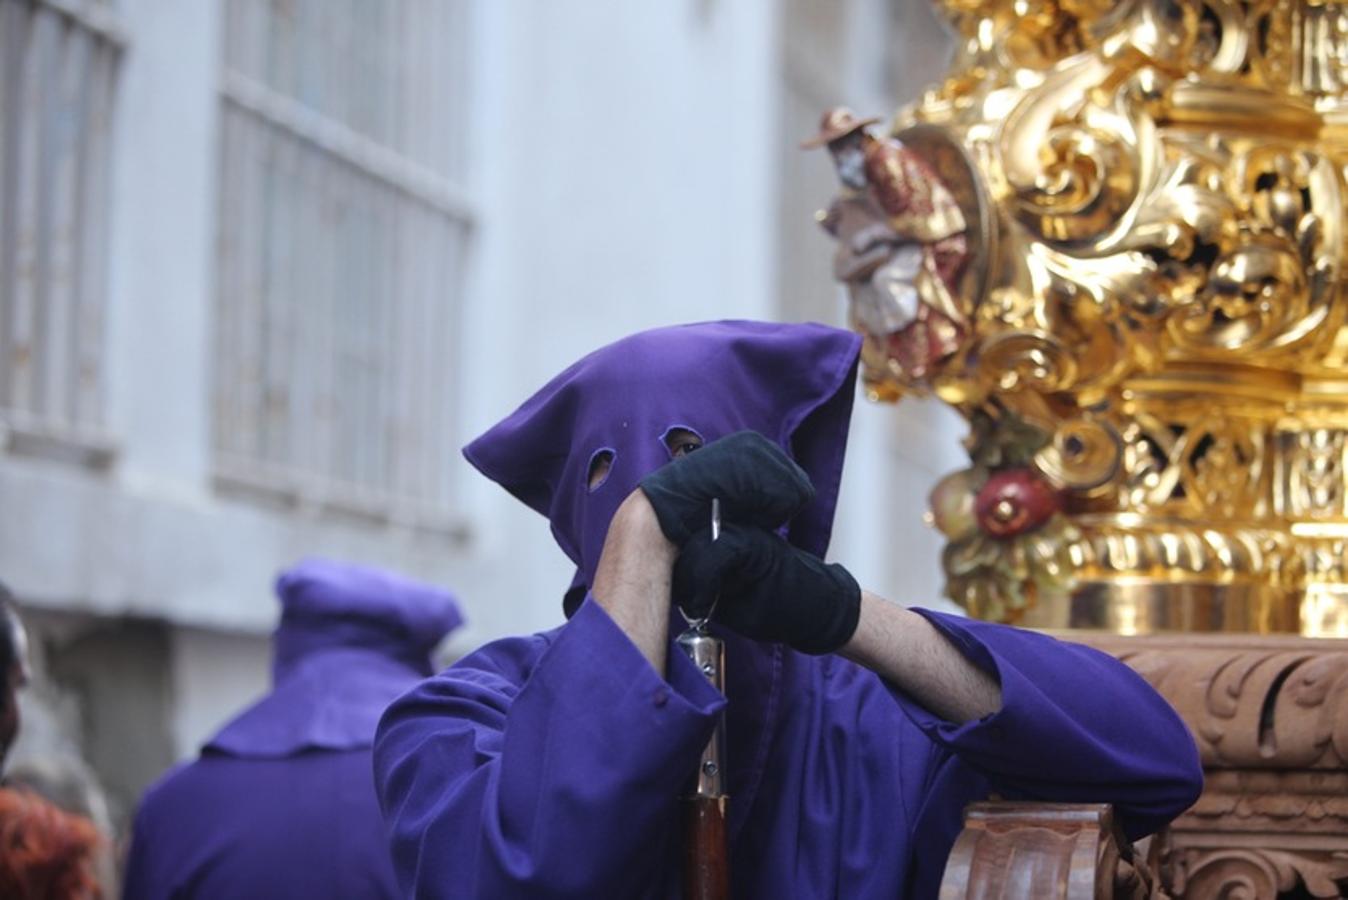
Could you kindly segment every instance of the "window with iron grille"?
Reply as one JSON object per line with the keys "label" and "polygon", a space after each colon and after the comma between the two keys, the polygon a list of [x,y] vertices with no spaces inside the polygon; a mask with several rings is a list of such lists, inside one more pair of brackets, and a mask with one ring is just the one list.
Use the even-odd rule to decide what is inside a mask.
{"label": "window with iron grille", "polygon": [[95,463],[110,459],[114,446],[104,431],[104,324],[108,287],[107,244],[110,127],[118,67],[125,40],[114,9],[106,0],[0,0],[0,439],[8,448],[75,456]]}
{"label": "window with iron grille", "polygon": [[458,0],[226,0],[217,284],[217,332],[214,437],[217,483],[377,518],[443,523],[452,501],[447,464],[455,450],[455,344],[463,269],[473,226],[473,211],[464,191],[469,3]]}

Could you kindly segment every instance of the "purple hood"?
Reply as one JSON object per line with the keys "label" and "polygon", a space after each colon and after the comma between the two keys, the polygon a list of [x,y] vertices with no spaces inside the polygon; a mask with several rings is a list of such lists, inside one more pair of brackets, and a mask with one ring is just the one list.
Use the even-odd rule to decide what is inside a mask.
{"label": "purple hood", "polygon": [[[688,428],[708,442],[740,430],[755,430],[777,442],[809,473],[816,491],[815,501],[792,521],[788,539],[803,549],[822,556],[828,544],[842,469],[860,341],[854,333],[817,324],[780,324],[746,321],[721,321],[655,329],[630,336],[591,353],[553,379],[511,415],[464,448],[472,465],[549,519],[555,539],[578,568],[575,585],[590,584],[609,523],[619,504],[647,474],[671,459],[663,438],[672,427]],[[593,490],[587,485],[591,460],[603,450],[614,454],[609,476]]]}
{"label": "purple hood", "polygon": [[394,698],[432,672],[430,653],[443,637],[464,621],[454,598],[449,592],[381,570],[314,558],[300,563],[278,576],[275,589],[283,611],[274,638],[273,691],[234,719],[206,744],[205,750],[245,757],[279,758],[310,749],[344,750],[371,746],[379,716]]}

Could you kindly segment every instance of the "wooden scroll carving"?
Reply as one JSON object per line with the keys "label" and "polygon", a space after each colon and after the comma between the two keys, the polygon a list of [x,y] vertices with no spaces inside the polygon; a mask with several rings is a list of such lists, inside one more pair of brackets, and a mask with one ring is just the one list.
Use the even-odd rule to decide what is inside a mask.
{"label": "wooden scroll carving", "polygon": [[1113,653],[1141,674],[1180,712],[1196,738],[1205,769],[1205,789],[1198,802],[1155,841],[1153,853],[1162,883],[1175,898],[1265,900],[1286,897],[1348,897],[1348,641],[1247,635],[1084,636],[1076,633],[1064,636]]}
{"label": "wooden scroll carving", "polygon": [[1109,805],[990,802],[971,805],[966,812],[965,829],[958,838],[948,860],[940,892],[940,900],[1006,900],[1010,898],[1033,898],[1041,900],[1092,900],[1106,897],[1121,900],[1155,900],[1162,897],[1148,868],[1136,856],[1117,831]]}
{"label": "wooden scroll carving", "polygon": [[1109,807],[1050,804],[986,803],[971,806],[946,868],[941,900],[1036,898],[1106,898],[1198,900],[1270,900],[1348,897],[1348,641],[1248,635],[1162,635],[1130,637],[1072,632],[1061,636],[1112,653],[1140,673],[1179,711],[1195,737],[1205,769],[1205,790],[1197,803],[1135,855],[1117,837]]}

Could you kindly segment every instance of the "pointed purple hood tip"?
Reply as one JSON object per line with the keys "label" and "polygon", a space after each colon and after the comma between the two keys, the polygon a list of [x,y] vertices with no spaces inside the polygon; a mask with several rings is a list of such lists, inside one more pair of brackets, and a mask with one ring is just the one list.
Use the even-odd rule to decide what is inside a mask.
{"label": "pointed purple hood tip", "polygon": [[[608,524],[618,506],[643,476],[671,459],[662,437],[672,426],[691,429],[708,442],[743,429],[755,430],[777,442],[809,473],[817,498],[791,524],[788,537],[796,545],[822,557],[828,545],[841,477],[861,338],[852,332],[817,324],[782,324],[746,321],[720,321],[656,329],[636,334],[593,352],[559,374],[513,413],[463,449],[469,462],[549,520],[556,540],[579,569],[573,586],[591,583]],[[596,489],[588,489],[590,460],[602,449],[613,454],[609,475]]]}
{"label": "pointed purple hood tip", "polygon": [[464,621],[457,602],[449,591],[378,569],[319,559],[308,559],[279,574],[275,589],[282,608],[281,620],[274,636],[273,691],[235,718],[207,743],[205,750],[241,757],[278,758],[313,749],[342,750],[371,747],[379,716],[390,702],[432,671],[430,653],[445,636]]}

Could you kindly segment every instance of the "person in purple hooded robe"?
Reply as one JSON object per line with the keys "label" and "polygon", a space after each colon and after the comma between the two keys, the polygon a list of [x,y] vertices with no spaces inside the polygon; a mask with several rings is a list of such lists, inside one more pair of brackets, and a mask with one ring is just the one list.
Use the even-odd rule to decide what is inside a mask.
{"label": "person in purple hooded robe", "polygon": [[[860,338],[828,326],[720,322],[655,330],[629,337],[583,358],[464,450],[472,464],[550,520],[553,534],[579,570],[564,605],[570,620],[554,631],[493,642],[396,700],[381,720],[375,748],[376,781],[403,890],[418,897],[674,897],[680,892],[679,803],[720,712],[726,710],[731,892],[741,898],[859,898],[934,897],[966,804],[995,792],[1007,798],[1113,803],[1130,839],[1152,832],[1193,803],[1202,787],[1193,738],[1173,710],[1136,674],[1106,654],[1026,631],[893,604],[860,589],[842,565],[822,563],[839,488]],[[714,618],[726,643],[726,693],[717,692],[671,640],[683,627],[677,604],[702,613],[719,593]],[[718,541],[708,529],[711,497],[719,498],[724,525]]]}
{"label": "person in purple hooded robe", "polygon": [[204,745],[199,757],[169,774],[145,793],[136,817],[125,877],[124,900],[160,898],[390,898],[400,896],[371,776],[371,747],[378,718],[389,702],[432,672],[430,651],[463,620],[455,599],[446,591],[379,570],[317,559],[302,562],[278,576],[276,588],[282,611],[273,646],[273,691],[237,716]]}

